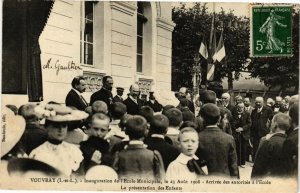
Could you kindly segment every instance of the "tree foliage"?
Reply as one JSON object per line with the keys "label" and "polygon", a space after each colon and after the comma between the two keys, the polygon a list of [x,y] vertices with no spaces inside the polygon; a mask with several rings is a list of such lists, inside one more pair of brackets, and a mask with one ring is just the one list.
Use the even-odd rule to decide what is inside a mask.
{"label": "tree foliage", "polygon": [[[213,13],[209,13],[206,4],[197,2],[192,7],[188,7],[183,2],[180,7],[173,8],[172,14],[173,20],[176,25],[173,32],[172,43],[173,48],[172,57],[172,90],[177,90],[178,88],[183,86],[192,88],[192,69],[194,61],[193,59],[195,55],[199,50],[201,42],[204,38],[208,46],[211,28]],[[245,70],[246,62],[249,55],[249,19],[244,17],[238,17],[234,15],[232,11],[228,13],[223,11],[215,14],[215,26],[217,37],[217,44],[221,33],[222,25],[224,32],[223,36],[226,52],[226,58],[216,65],[215,76],[214,81],[220,81],[224,77],[228,76],[229,73],[235,72],[233,79],[238,79],[240,71]],[[202,81],[205,81],[207,64],[202,60],[201,64],[202,70]]]}
{"label": "tree foliage", "polygon": [[299,12],[295,10],[293,12],[292,38],[293,46],[293,57],[276,57],[252,58],[248,68],[252,75],[250,76],[258,78],[267,86],[271,89],[279,86],[280,90],[284,90],[290,87],[295,87],[295,93],[298,92],[299,84]]}

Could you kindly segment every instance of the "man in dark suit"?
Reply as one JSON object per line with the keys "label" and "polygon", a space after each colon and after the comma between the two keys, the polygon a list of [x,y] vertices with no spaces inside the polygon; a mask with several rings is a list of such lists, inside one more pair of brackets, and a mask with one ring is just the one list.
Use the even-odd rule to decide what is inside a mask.
{"label": "man in dark suit", "polygon": [[92,105],[95,101],[100,100],[106,103],[108,107],[112,104],[113,97],[112,94],[113,78],[110,76],[104,76],[102,79],[103,86],[102,87],[100,90],[92,94],[90,101],[90,105]]}
{"label": "man in dark suit", "polygon": [[236,142],[236,146],[238,158],[238,165],[242,167],[243,168],[245,167],[247,144],[250,137],[251,118],[250,113],[245,111],[245,108],[244,103],[238,103],[237,106],[236,110],[233,111],[233,118],[232,131]]}
{"label": "man in dark suit", "polygon": [[251,102],[249,97],[245,97],[243,102],[245,107],[244,110],[250,114],[250,116],[254,108],[251,106]]}
{"label": "man in dark suit", "polygon": [[73,79],[71,84],[72,86],[72,88],[67,95],[65,100],[66,106],[69,106],[77,108],[79,110],[85,110],[85,109],[88,105],[88,104],[85,100],[81,94],[81,93],[85,92],[86,86],[86,82],[84,77],[82,76],[78,76]]}
{"label": "man in dark suit", "polygon": [[155,112],[159,112],[161,111],[163,107],[156,99],[154,95],[154,92],[149,92],[149,101],[147,101],[146,105],[151,107],[154,111]]}
{"label": "man in dark suit", "polygon": [[139,114],[139,110],[141,106],[141,102],[138,97],[139,95],[140,90],[138,85],[136,84],[132,84],[134,85],[131,85],[129,90],[130,92],[127,99],[123,101],[127,108],[127,113],[133,115],[137,115]]}
{"label": "man in dark suit", "polygon": [[149,132],[151,136],[150,136],[144,140],[145,144],[149,145],[148,146],[147,148],[151,150],[157,150],[161,155],[164,163],[164,167],[166,171],[170,163],[176,159],[180,153],[178,149],[177,149],[173,146],[165,141],[165,135],[167,131],[168,125],[169,127],[169,122],[168,118],[164,115],[155,115],[150,123],[150,132]]}
{"label": "man in dark suit", "polygon": [[[179,98],[178,98],[180,101],[180,98],[187,98],[187,93],[188,95],[187,90],[187,88],[185,87],[181,87],[179,91]],[[195,113],[195,109],[194,104],[191,100],[188,99],[188,105],[187,105],[191,112],[194,113]],[[177,107],[177,108],[181,109],[180,103]]]}
{"label": "man in dark suit", "polygon": [[275,101],[275,103],[273,109],[274,114],[279,113],[277,112],[282,112],[282,113],[286,112],[286,110],[284,106],[283,105],[283,100],[281,96],[276,96]]}
{"label": "man in dark suit", "polygon": [[123,102],[123,98],[122,98],[124,90],[125,89],[121,87],[117,87],[116,89],[117,93],[117,95],[115,95],[114,99],[113,97],[113,103],[118,102]]}
{"label": "man in dark suit", "polygon": [[223,93],[221,97],[222,103],[222,105],[226,108],[231,111],[231,114],[235,108],[235,106],[231,104],[230,103],[230,97],[229,93]]}
{"label": "man in dark suit", "polygon": [[208,175],[213,176],[231,176],[238,177],[239,175],[237,163],[237,156],[235,146],[234,138],[230,135],[222,131],[217,125],[220,119],[220,111],[218,107],[214,104],[209,103],[202,106],[200,112],[200,116],[203,118],[204,122],[205,129],[199,133],[199,147],[196,153],[197,156],[202,158],[207,161]]}
{"label": "man in dark suit", "polygon": [[260,139],[270,132],[269,126],[273,117],[273,111],[268,107],[263,105],[263,98],[261,97],[256,97],[255,104],[255,108],[252,112],[251,116],[251,120],[252,124],[251,123],[251,128],[250,133],[251,131],[251,136],[253,143],[253,160],[255,159],[255,155],[258,148],[259,143]]}
{"label": "man in dark suit", "polygon": [[285,132],[291,125],[291,120],[289,116],[285,114],[281,113],[277,113],[274,117],[271,124],[271,133],[267,135],[261,139],[259,147],[257,151],[256,158],[253,167],[251,178],[274,177],[281,177],[287,175],[287,169],[286,165],[284,161],[283,146],[285,139],[286,141],[286,136]]}
{"label": "man in dark suit", "polygon": [[298,140],[299,118],[299,103],[297,102],[290,106],[289,115],[291,117],[292,129],[283,145],[283,150],[285,161],[285,167],[287,167],[287,174],[293,178],[297,178],[298,176]]}

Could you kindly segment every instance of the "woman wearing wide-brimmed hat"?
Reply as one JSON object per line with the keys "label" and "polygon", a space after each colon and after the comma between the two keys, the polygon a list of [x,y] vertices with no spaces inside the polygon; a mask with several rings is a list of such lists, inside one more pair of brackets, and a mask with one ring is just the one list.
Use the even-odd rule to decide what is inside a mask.
{"label": "woman wearing wide-brimmed hat", "polygon": [[45,123],[45,127],[47,131],[48,135],[48,140],[44,143],[32,151],[29,156],[30,157],[48,164],[53,167],[61,171],[64,175],[69,176],[75,171],[78,170],[83,159],[82,153],[78,147],[72,144],[63,141],[67,134],[67,129],[68,122],[79,120],[87,119],[88,114],[82,111],[74,110],[68,107],[62,105],[56,104],[48,104],[43,108],[36,108],[37,113],[43,114],[46,118]]}

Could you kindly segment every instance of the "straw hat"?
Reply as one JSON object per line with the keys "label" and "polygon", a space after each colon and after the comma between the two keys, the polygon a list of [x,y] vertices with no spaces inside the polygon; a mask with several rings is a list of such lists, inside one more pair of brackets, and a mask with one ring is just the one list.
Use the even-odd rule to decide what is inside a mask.
{"label": "straw hat", "polygon": [[47,104],[44,106],[40,105],[35,108],[35,112],[48,120],[56,122],[64,122],[77,121],[85,119],[89,116],[88,115],[86,112],[78,110],[74,110],[69,107],[58,104]]}
{"label": "straw hat", "polygon": [[21,116],[16,115],[8,108],[3,106],[2,111],[2,120],[1,124],[2,128],[1,137],[1,157],[2,157],[8,153],[17,143],[20,139],[23,134],[24,133],[26,124],[24,118]]}

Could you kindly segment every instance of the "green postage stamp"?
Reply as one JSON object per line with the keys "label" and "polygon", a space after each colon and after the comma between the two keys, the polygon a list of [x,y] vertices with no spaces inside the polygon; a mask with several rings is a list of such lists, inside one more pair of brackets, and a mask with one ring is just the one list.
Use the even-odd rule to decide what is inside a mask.
{"label": "green postage stamp", "polygon": [[274,6],[258,5],[254,5],[250,7],[250,11],[251,17],[250,16],[251,23],[250,34],[250,52],[252,57],[265,57],[288,56],[292,56],[292,6]]}

